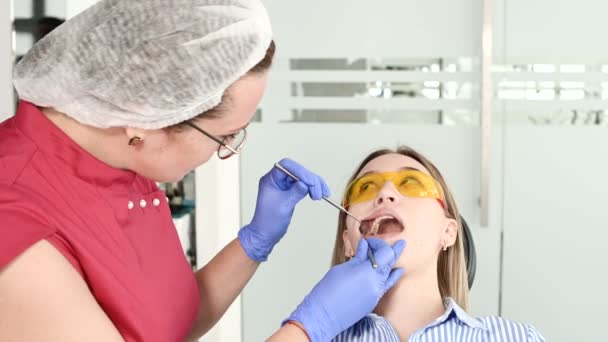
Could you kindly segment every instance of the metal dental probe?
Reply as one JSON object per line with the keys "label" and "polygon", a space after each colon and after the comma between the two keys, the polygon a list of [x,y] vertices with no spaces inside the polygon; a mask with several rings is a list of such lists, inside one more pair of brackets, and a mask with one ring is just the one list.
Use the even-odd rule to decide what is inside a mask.
{"label": "metal dental probe", "polygon": [[[356,217],[346,209],[334,202],[330,199],[324,196],[322,198],[328,203],[339,210],[343,212],[361,224],[361,220]],[[367,253],[370,260],[371,264],[374,269],[378,268],[378,266],[374,255],[368,243],[368,248]],[[300,181],[300,179],[294,175],[289,171],[283,167],[278,163],[273,164],[280,170],[289,176],[296,181]],[[361,237],[367,241],[363,233]]]}

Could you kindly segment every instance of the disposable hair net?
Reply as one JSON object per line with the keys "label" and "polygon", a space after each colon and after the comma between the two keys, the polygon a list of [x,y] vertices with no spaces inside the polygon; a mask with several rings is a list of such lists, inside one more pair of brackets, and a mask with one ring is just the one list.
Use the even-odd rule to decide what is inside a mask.
{"label": "disposable hair net", "polygon": [[102,0],[56,29],[36,44],[14,69],[14,83],[20,98],[43,107],[51,107],[66,114],[84,124],[102,128],[121,126],[148,129],[158,129],[188,120],[218,105],[226,89],[263,59],[272,39],[271,27],[266,11],[259,0]]}

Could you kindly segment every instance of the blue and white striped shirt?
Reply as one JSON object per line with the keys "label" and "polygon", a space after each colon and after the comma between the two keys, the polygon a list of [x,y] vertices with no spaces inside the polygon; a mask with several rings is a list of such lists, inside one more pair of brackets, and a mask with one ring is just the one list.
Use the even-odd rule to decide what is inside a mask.
{"label": "blue and white striped shirt", "polygon": [[[478,318],[474,318],[469,315],[456,304],[453,299],[449,298],[446,301],[447,310],[443,315],[427,326],[414,332],[409,338],[409,342],[501,342],[545,342],[544,338],[534,327],[494,316]],[[355,341],[366,342],[400,342],[399,335],[388,320],[375,314],[370,314],[334,338],[333,342],[351,342]]]}

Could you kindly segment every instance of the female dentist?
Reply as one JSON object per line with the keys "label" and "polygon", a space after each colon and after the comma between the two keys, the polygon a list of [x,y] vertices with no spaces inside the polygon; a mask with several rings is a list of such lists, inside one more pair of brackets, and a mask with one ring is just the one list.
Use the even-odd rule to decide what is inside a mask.
{"label": "female dentist", "polygon": [[[284,160],[280,163],[300,179],[296,182],[276,168],[260,179],[256,210],[251,222],[208,264],[194,274],[183,256],[165,198],[154,182],[176,181],[217,153],[223,160],[239,152],[245,141],[247,126],[260,101],[275,48],[266,11],[258,0],[103,0],[44,37],[14,69],[14,83],[21,100],[15,116],[0,124],[0,341],[180,341],[200,338],[218,321],[287,230],[296,204],[308,194],[314,201],[330,194],[325,181],[292,160]],[[366,315],[404,271],[392,268],[404,245],[389,246],[375,239],[360,245],[356,258],[329,271],[270,339],[276,341],[327,341]],[[373,249],[380,267],[373,269],[366,257],[368,248]]]}

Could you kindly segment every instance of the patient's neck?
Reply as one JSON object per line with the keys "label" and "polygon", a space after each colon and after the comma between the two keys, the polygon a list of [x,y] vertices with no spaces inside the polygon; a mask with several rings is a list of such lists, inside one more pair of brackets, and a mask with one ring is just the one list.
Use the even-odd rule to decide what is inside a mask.
{"label": "patient's neck", "polygon": [[426,326],[445,313],[445,307],[439,289],[436,270],[432,270],[424,274],[418,274],[408,275],[406,270],[406,275],[390,290],[384,295],[374,312],[388,319],[399,334],[401,341],[407,341],[414,332]]}

